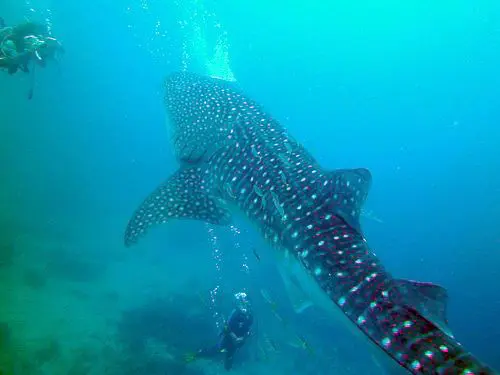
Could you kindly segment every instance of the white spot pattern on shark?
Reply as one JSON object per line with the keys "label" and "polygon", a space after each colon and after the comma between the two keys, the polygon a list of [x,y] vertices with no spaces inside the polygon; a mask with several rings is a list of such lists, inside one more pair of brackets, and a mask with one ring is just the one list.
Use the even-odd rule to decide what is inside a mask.
{"label": "white spot pattern on shark", "polygon": [[272,245],[294,256],[327,297],[370,339],[403,367],[415,374],[493,374],[492,370],[485,366],[463,348],[453,337],[445,322],[447,291],[434,284],[393,279],[368,246],[359,224],[359,216],[371,182],[371,174],[365,169],[325,171],[301,145],[291,137],[285,129],[256,103],[232,85],[223,81],[188,73],[177,73],[167,78],[165,102],[173,131],[173,145],[182,168],[149,196],[136,212],[126,230],[125,243],[130,246],[153,225],[177,218],[189,218],[224,225],[230,221],[229,202],[250,219]]}

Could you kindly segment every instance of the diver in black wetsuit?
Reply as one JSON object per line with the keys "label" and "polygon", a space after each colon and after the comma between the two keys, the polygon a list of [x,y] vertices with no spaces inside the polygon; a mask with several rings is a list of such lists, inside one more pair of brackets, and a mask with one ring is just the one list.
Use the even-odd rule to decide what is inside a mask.
{"label": "diver in black wetsuit", "polygon": [[35,66],[45,67],[48,60],[52,60],[58,64],[59,57],[64,53],[64,49],[61,43],[49,34],[48,28],[44,25],[29,21],[13,26],[6,26],[4,20],[0,16],[0,70],[5,69],[11,75],[19,71],[30,73],[30,87],[28,95],[28,100],[33,97],[35,74]]}
{"label": "diver in black wetsuit", "polygon": [[0,16],[0,67],[8,69],[9,74],[15,74],[19,69],[25,72],[29,73],[28,64],[32,60],[42,67],[46,66],[46,61],[51,59],[57,61],[60,56],[64,53],[64,49],[61,43],[49,34],[47,27],[41,24],[28,21],[15,26],[7,27],[3,19]]}
{"label": "diver in black wetsuit", "polygon": [[242,347],[251,333],[251,329],[253,322],[253,317],[246,293],[241,292],[235,294],[236,303],[237,305],[227,321],[223,330],[220,334],[218,343],[213,347],[202,349],[195,353],[186,357],[187,362],[194,361],[196,358],[213,357],[223,353],[225,357],[224,366],[228,372],[232,367],[234,355],[238,349]]}

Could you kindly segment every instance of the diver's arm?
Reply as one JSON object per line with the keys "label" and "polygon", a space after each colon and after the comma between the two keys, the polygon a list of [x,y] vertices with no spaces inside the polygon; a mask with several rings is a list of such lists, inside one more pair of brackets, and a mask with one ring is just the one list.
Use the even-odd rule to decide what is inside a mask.
{"label": "diver's arm", "polygon": [[5,28],[0,28],[0,37],[2,40],[0,42],[1,42],[5,41],[2,39],[5,39],[10,35],[12,34],[12,27],[3,27]]}
{"label": "diver's arm", "polygon": [[219,336],[221,336],[227,333],[229,330],[230,323],[233,318],[235,311],[233,310],[230,315],[228,319],[226,320],[224,320],[223,327],[223,328],[220,333]]}
{"label": "diver's arm", "polygon": [[230,334],[233,340],[235,340],[236,343],[240,343],[244,341],[248,336],[246,333],[245,335],[241,337],[237,336],[234,332],[231,332]]}

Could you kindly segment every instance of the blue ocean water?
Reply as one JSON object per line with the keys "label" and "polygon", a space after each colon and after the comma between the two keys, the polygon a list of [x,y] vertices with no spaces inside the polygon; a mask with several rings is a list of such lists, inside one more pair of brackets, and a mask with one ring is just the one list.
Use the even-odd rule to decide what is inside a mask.
{"label": "blue ocean water", "polygon": [[384,355],[365,348],[345,329],[314,308],[295,315],[267,246],[254,229],[241,222],[227,229],[188,220],[159,227],[134,248],[124,248],[123,233],[128,219],[145,196],[177,169],[165,120],[163,80],[170,72],[188,70],[234,80],[248,95],[260,102],[328,169],[366,167],[373,173],[373,183],[361,222],[370,245],[395,277],[437,282],[449,291],[448,321],[460,343],[495,369],[500,369],[500,315],[499,266],[500,159],[498,155],[500,107],[500,5],[494,1],[307,1],[214,1],[106,0],[96,3],[53,0],[2,1],[0,15],[11,26],[26,18],[48,24],[67,51],[59,63],[37,70],[33,100],[27,100],[29,75],[1,73],[0,188],[0,349],[0,369],[7,374],[211,374],[224,372],[217,360],[185,365],[179,357],[213,341],[220,323],[230,310],[232,294],[245,288],[252,297],[258,323],[258,338],[236,362],[235,373],[354,374],[399,373],[384,364]]}

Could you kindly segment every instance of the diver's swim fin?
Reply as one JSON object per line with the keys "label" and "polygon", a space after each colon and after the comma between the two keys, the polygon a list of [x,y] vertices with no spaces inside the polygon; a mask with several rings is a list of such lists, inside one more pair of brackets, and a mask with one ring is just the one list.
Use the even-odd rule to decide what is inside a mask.
{"label": "diver's swim fin", "polygon": [[197,358],[197,354],[195,353],[188,353],[184,355],[184,361],[185,363],[189,363],[194,362]]}

